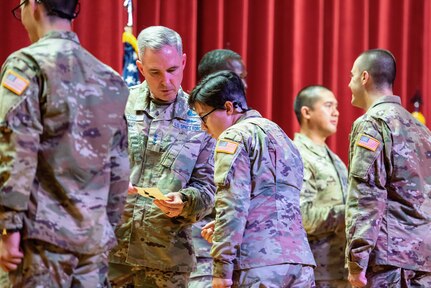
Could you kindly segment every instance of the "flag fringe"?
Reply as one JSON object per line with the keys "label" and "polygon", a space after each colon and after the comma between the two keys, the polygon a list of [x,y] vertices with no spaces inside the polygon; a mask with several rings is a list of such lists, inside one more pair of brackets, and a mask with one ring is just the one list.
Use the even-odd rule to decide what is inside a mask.
{"label": "flag fringe", "polygon": [[136,37],[131,33],[126,31],[124,31],[122,37],[122,42],[125,43],[129,43],[133,48],[136,54],[139,55],[138,52],[138,46]]}

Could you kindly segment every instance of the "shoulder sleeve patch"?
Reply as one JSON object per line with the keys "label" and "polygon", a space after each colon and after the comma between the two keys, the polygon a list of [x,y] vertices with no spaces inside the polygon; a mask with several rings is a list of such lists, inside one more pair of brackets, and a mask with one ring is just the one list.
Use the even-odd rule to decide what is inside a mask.
{"label": "shoulder sleeve patch", "polygon": [[217,152],[221,153],[234,154],[239,144],[235,142],[227,140],[218,140],[215,151],[217,154]]}
{"label": "shoulder sleeve patch", "polygon": [[376,151],[380,144],[380,142],[376,139],[367,135],[363,134],[362,133],[359,137],[359,139],[356,144],[358,146],[360,146],[372,151]]}
{"label": "shoulder sleeve patch", "polygon": [[2,85],[3,86],[8,89],[14,93],[18,95],[21,95],[25,90],[28,86],[30,82],[26,79],[17,73],[11,70],[8,70],[3,78]]}

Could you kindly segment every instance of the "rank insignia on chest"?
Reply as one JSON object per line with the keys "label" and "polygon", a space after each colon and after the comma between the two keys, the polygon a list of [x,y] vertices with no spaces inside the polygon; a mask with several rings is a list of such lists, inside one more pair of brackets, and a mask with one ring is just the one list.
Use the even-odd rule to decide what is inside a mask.
{"label": "rank insignia on chest", "polygon": [[364,134],[361,134],[356,144],[359,146],[363,147],[374,152],[375,151],[376,151],[380,144],[380,142],[376,139]]}
{"label": "rank insignia on chest", "polygon": [[2,82],[2,86],[3,86],[8,89],[14,93],[18,95],[21,95],[26,88],[28,87],[29,83],[29,81],[21,76],[17,73],[11,70],[8,70],[5,75]]}
{"label": "rank insignia on chest", "polygon": [[217,145],[215,151],[217,152],[230,154],[234,154],[239,144],[235,142],[227,140],[219,140],[217,143]]}

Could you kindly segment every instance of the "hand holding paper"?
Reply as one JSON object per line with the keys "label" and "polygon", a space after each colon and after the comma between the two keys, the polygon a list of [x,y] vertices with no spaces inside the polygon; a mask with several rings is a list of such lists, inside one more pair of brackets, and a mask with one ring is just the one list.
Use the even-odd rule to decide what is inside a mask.
{"label": "hand holding paper", "polygon": [[137,191],[137,193],[145,197],[154,199],[155,200],[169,200],[169,198],[164,195],[157,187],[146,188],[138,187],[134,187]]}

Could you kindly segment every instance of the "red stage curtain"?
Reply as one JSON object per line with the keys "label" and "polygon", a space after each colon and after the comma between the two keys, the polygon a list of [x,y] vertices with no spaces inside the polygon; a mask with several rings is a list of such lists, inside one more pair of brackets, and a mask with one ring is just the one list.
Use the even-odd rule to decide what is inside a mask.
{"label": "red stage curtain", "polygon": [[[248,69],[248,97],[250,105],[258,110],[265,116],[275,121],[292,137],[298,126],[293,111],[293,99],[301,87],[312,84],[322,84],[333,90],[339,101],[340,119],[338,133],[329,139],[328,144],[347,162],[348,136],[352,122],[363,112],[351,106],[351,93],[347,86],[350,79],[350,70],[354,60],[363,50],[380,47],[391,50],[398,60],[398,74],[394,89],[396,94],[400,95],[405,106],[412,111],[410,99],[418,90],[424,99],[421,111],[431,125],[430,99],[431,95],[431,1],[425,0],[263,0],[134,0],[134,33],[150,25],[165,25],[178,31],[183,39],[187,62],[183,86],[187,92],[195,85],[197,64],[204,53],[214,48],[228,48],[236,51],[242,55]],[[122,58],[121,36],[126,20],[126,11],[122,6],[123,0],[81,0],[81,13],[74,23],[74,28],[85,47],[104,62],[121,72]],[[28,44],[26,33],[19,22],[12,18],[10,11],[19,1],[3,0],[0,12],[0,64],[13,51]]]}

